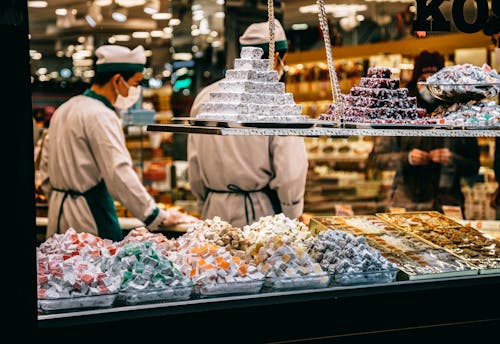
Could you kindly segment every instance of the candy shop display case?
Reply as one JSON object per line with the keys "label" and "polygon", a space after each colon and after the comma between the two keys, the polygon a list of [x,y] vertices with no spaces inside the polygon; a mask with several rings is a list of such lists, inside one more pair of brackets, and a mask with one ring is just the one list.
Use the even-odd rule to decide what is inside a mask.
{"label": "candy shop display case", "polygon": [[[357,222],[355,216],[345,223],[336,218],[330,222],[311,220],[310,231],[316,234],[331,227],[358,236],[367,236],[367,242],[380,251],[397,269],[358,272],[261,281],[249,281],[239,285],[198,285],[193,288],[195,296],[185,300],[126,305],[107,308],[37,315],[40,338],[52,338],[82,331],[92,331],[95,336],[112,332],[117,340],[128,339],[133,332],[149,340],[172,339],[188,341],[215,339],[220,343],[240,341],[256,343],[283,342],[325,342],[335,339],[369,338],[370,340],[439,338],[445,333],[447,341],[460,337],[464,333],[477,335],[476,339],[495,332],[500,324],[500,272],[481,274],[478,266],[436,243],[393,225],[381,217],[371,216]],[[146,127],[148,131],[217,135],[264,135],[330,137],[372,136],[473,137],[497,137],[498,131],[496,127],[477,129],[391,126],[382,128],[366,127],[347,128],[341,120],[331,126],[307,120],[307,127],[299,127],[292,122],[279,124],[256,122],[244,124],[221,121],[216,123],[193,123],[151,124]],[[372,232],[367,232],[363,224],[371,224]]]}
{"label": "candy shop display case", "polygon": [[[314,234],[329,229],[336,229],[348,232],[354,235],[363,235],[370,246],[376,249],[387,259],[398,266],[395,280],[420,280],[438,278],[446,278],[456,276],[470,276],[479,274],[479,268],[471,261],[466,260],[459,256],[434,243],[428,241],[423,238],[397,227],[388,222],[384,221],[385,215],[389,217],[393,215],[382,213],[377,216],[373,215],[344,217],[340,216],[329,216],[315,217],[311,219],[310,228]],[[456,224],[454,220],[441,215],[436,212],[422,212],[417,214],[421,215],[421,222],[412,221],[414,225],[426,225],[430,223],[451,225]],[[408,217],[407,213],[403,213],[401,217]]]}

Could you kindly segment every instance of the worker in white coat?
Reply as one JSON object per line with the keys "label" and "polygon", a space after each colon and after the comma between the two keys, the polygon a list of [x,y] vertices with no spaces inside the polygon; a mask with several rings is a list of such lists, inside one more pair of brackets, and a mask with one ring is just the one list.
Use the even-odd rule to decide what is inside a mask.
{"label": "worker in white coat", "polygon": [[140,85],[146,60],[143,47],[139,46],[132,50],[126,47],[113,45],[105,45],[96,49],[96,65],[95,76],[91,87],[82,94],[71,98],[57,108],[51,120],[43,150],[40,168],[43,174],[42,188],[49,199],[47,237],[73,228],[79,232],[87,232],[119,242],[123,236],[114,204],[115,198],[122,204],[150,230],[156,230],[175,223],[196,221],[195,219],[174,209],[165,210],[159,209],[155,201],[145,188],[133,168],[131,157],[126,147],[124,134],[120,117],[116,109],[126,110],[137,101],[140,95]]}
{"label": "worker in white coat", "polygon": [[[304,139],[299,137],[261,136],[229,136],[225,137],[213,135],[189,134],[188,141],[188,177],[192,191],[197,198],[199,210],[203,218],[210,218],[217,216],[237,227],[253,223],[261,217],[281,213],[290,218],[299,218],[303,213],[305,185],[308,162]],[[262,22],[250,25],[239,40],[241,46],[262,47],[265,59],[269,51],[269,22]],[[281,24],[275,20],[275,67],[280,77],[283,75],[284,61],[287,49],[287,40]],[[195,99],[189,115],[193,117],[198,114],[202,103],[209,100],[210,93],[218,90],[218,81],[204,88]]]}

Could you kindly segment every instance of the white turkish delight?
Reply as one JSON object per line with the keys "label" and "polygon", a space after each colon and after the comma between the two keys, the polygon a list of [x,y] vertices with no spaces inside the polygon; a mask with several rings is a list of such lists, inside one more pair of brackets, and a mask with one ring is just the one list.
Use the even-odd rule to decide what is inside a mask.
{"label": "white turkish delight", "polygon": [[225,75],[226,80],[231,81],[236,81],[236,80],[240,81],[244,80],[262,82],[277,82],[279,81],[277,72],[268,70],[268,71],[243,70],[236,70],[232,69],[227,71]]}
{"label": "white turkish delight", "polygon": [[270,60],[268,59],[248,59],[236,58],[234,64],[234,69],[237,70],[248,70],[265,71],[270,69]]}
{"label": "white turkish delight", "polygon": [[262,48],[256,47],[242,47],[240,54],[240,56],[244,59],[261,59],[263,55],[264,52]]}
{"label": "white turkish delight", "polygon": [[285,84],[278,82],[266,83],[250,81],[230,81],[224,80],[219,83],[219,90],[222,92],[236,92],[261,93],[281,94],[285,92]]}

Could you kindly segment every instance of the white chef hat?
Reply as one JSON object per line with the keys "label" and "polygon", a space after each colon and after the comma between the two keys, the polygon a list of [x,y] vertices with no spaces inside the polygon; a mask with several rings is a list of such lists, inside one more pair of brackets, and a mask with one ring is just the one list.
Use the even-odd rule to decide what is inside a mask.
{"label": "white chef hat", "polygon": [[[269,35],[269,21],[252,24],[247,28],[243,34],[239,39],[240,45],[243,47],[247,46],[258,47],[262,48],[267,54],[269,50],[270,33]],[[282,26],[279,21],[275,19],[274,37],[275,43],[275,51],[286,50],[288,48],[286,35],[284,30]]]}
{"label": "white chef hat", "polygon": [[143,46],[140,45],[132,50],[124,46],[112,45],[103,45],[96,49],[95,53],[97,58],[96,65],[96,72],[125,72],[129,71],[134,72],[142,72],[146,62],[146,58]]}

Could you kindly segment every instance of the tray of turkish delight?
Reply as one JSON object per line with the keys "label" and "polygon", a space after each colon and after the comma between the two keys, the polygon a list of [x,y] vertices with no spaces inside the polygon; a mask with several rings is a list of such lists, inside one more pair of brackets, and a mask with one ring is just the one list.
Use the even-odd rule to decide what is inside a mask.
{"label": "tray of turkish delight", "polygon": [[438,248],[420,251],[410,252],[382,252],[383,256],[398,267],[399,271],[395,280],[416,280],[476,275],[479,273],[479,269],[471,263],[458,257],[443,249]]}
{"label": "tray of turkish delight", "polygon": [[436,248],[436,246],[410,233],[399,230],[390,230],[385,233],[376,235],[372,234],[366,235],[366,239],[370,246],[375,247],[380,251],[391,252],[408,252],[421,251]]}
{"label": "tray of turkish delight", "polygon": [[218,283],[201,283],[196,285],[194,291],[196,295],[202,298],[209,297],[216,297],[236,295],[253,294],[259,293],[262,288],[264,283],[264,279],[254,280],[248,279],[248,280],[232,282]]}
{"label": "tray of turkish delight", "polygon": [[404,230],[408,230],[411,232],[421,230],[429,230],[436,227],[445,228],[462,226],[459,222],[436,211],[427,211],[421,212],[415,211],[417,212],[391,213],[377,213],[376,216],[382,219],[391,225]]}
{"label": "tray of turkish delight", "polygon": [[181,301],[190,299],[193,290],[193,286],[173,286],[175,287],[151,288],[141,290],[133,289],[126,290],[118,292],[117,302],[128,305],[142,304],[147,303],[158,303],[176,301]]}
{"label": "tray of turkish delight", "polygon": [[309,274],[300,276],[292,277],[266,277],[264,284],[264,291],[281,291],[301,289],[311,289],[324,288],[328,286],[330,282],[330,276],[326,273],[313,274]]}
{"label": "tray of turkish delight", "polygon": [[490,238],[475,228],[467,226],[452,228],[436,228],[426,231],[416,231],[415,234],[439,246],[479,267],[482,274],[487,273],[495,273],[500,272],[500,241],[494,238]]}
{"label": "tray of turkish delight", "polygon": [[420,85],[425,85],[429,90],[433,96],[442,100],[456,103],[459,102],[466,102],[472,100],[479,100],[496,96],[500,90],[500,76],[495,69],[491,68],[488,64],[484,64],[480,67],[468,63],[450,66],[446,66],[429,77],[423,82],[419,82]]}
{"label": "tray of turkish delight", "polygon": [[44,313],[49,313],[66,312],[96,309],[108,308],[112,307],[117,297],[118,293],[111,293],[109,294],[90,295],[55,298],[38,298],[38,308]]}
{"label": "tray of turkish delight", "polygon": [[391,228],[386,222],[373,215],[357,215],[353,216],[321,216],[313,217],[310,222],[309,228],[314,235],[322,231],[328,229],[339,229],[348,231],[354,234],[380,234],[384,233]]}

